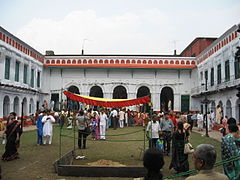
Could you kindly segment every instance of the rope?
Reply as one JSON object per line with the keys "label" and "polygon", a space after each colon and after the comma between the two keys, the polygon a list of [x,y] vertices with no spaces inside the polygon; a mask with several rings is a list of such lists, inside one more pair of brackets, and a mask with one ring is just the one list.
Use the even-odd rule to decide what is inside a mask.
{"label": "rope", "polygon": [[[137,141],[135,142],[139,141],[137,142],[141,141],[145,141],[141,139],[142,140],[107,140],[107,139],[103,141],[100,140],[99,142],[108,142],[106,141],[111,142],[130,142]],[[74,138],[74,137],[64,134],[61,135],[61,136],[70,138]],[[95,141],[96,143],[96,140],[88,139],[90,141]],[[74,139],[79,139],[77,137]]]}

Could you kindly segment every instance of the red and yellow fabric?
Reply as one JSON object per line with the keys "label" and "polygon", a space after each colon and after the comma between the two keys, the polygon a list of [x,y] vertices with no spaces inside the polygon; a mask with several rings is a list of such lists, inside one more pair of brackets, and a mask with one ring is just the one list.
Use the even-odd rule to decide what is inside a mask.
{"label": "red and yellow fabric", "polygon": [[124,107],[136,105],[143,104],[150,102],[151,100],[149,96],[147,96],[135,99],[109,99],[101,98],[86,96],[81,95],[72,93],[68,91],[64,91],[63,93],[69,98],[72,100],[78,101],[82,103],[84,103],[95,106],[110,107]]}

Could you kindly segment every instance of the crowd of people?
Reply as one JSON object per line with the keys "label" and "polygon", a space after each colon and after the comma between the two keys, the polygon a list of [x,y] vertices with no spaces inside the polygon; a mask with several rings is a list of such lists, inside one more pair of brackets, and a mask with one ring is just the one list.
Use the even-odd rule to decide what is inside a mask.
{"label": "crowd of people", "polygon": [[[189,138],[191,135],[192,128],[196,126],[200,132],[206,124],[204,120],[203,116],[200,112],[186,113],[185,114],[171,112],[161,113],[154,113],[151,118],[148,113],[135,112],[128,110],[115,108],[111,110],[103,109],[96,111],[88,109],[72,112],[66,112],[54,113],[44,109],[40,112],[38,114],[36,122],[37,130],[37,145],[48,145],[52,144],[53,126],[54,123],[58,123],[62,129],[65,123],[70,130],[73,126],[76,126],[78,130],[78,145],[79,149],[85,149],[86,147],[87,136],[91,134],[92,140],[106,140],[106,130],[109,128],[113,128],[113,130],[127,126],[143,126],[146,131],[146,135],[149,141],[149,150],[145,152],[144,161],[144,166],[148,169],[152,168],[148,158],[153,156],[146,154],[151,153],[156,154],[159,150],[161,154],[156,159],[163,159],[164,155],[171,156],[171,161],[168,169],[174,169],[178,173],[189,171],[188,155],[184,150],[186,142],[189,142]],[[224,172],[227,176],[220,175],[212,170],[214,164],[216,160],[216,150],[210,145],[202,145],[198,146],[193,154],[195,169],[200,170],[198,175],[196,175],[195,179],[207,176],[206,174],[211,174],[211,176],[221,179],[229,178],[231,180],[235,180],[240,179],[240,160],[223,164]],[[222,159],[225,160],[240,155],[240,144],[239,129],[235,119],[226,117],[220,121],[223,123],[223,136],[221,144],[222,154]],[[17,149],[18,149],[20,142],[20,137],[22,133],[22,129],[21,125],[16,118],[16,113],[12,112],[9,116],[5,133],[7,141],[4,154],[2,156],[2,160],[7,161],[19,158]],[[164,161],[162,163],[158,162],[154,163],[151,159],[152,163],[156,165],[148,174],[146,179],[151,179],[150,176],[156,176],[161,179],[160,169],[164,165]],[[214,117],[211,111],[207,116],[209,130],[211,130],[212,124],[216,122]],[[162,147],[158,148],[158,144],[162,144]],[[194,179],[193,177],[189,177],[188,180]],[[213,158],[206,158],[207,155]],[[205,153],[209,150],[209,154]]]}

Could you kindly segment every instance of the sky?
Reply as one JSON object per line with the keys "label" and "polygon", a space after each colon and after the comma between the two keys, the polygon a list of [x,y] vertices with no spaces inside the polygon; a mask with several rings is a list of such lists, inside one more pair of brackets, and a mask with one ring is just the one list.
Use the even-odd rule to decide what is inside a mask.
{"label": "sky", "polygon": [[178,54],[197,37],[218,37],[234,25],[240,23],[240,0],[0,0],[0,25],[9,32],[13,34],[40,52],[44,54],[46,50],[52,50],[57,54],[80,54],[83,47],[85,54],[143,54],[172,55],[175,48]]}

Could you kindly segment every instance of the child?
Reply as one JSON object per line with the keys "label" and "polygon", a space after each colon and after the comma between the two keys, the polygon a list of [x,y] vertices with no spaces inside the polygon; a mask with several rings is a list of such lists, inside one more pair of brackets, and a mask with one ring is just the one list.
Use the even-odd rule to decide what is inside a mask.
{"label": "child", "polygon": [[91,121],[89,125],[90,125],[90,127],[92,134],[92,139],[95,140],[96,138],[96,131],[97,123],[95,118],[91,118]]}

